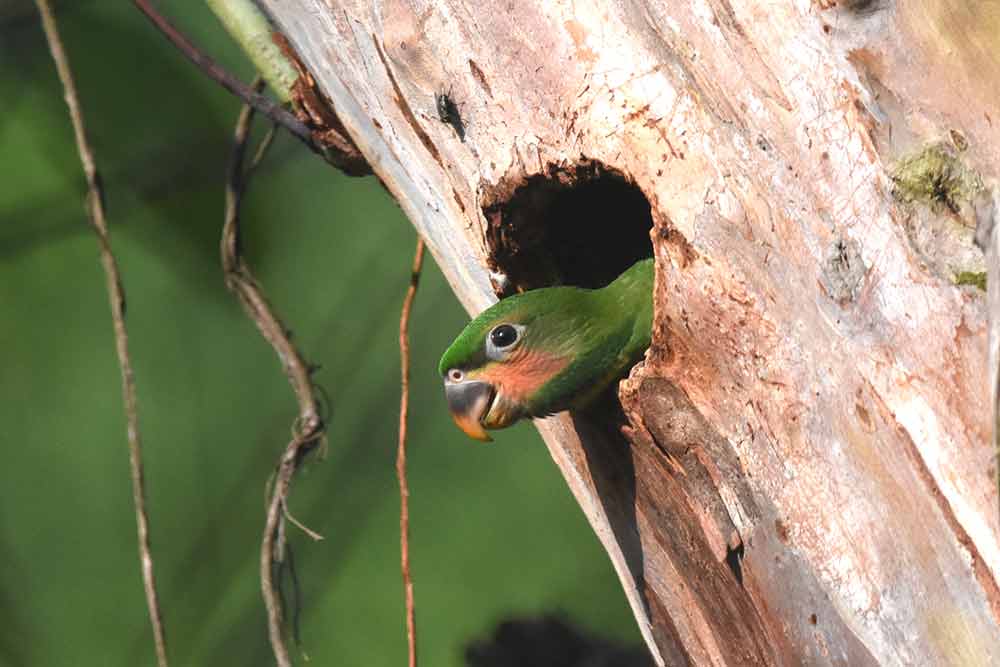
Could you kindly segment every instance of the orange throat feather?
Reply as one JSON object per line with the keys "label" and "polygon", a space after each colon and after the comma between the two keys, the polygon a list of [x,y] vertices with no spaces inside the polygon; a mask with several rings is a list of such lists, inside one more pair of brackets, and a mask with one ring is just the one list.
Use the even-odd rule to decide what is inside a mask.
{"label": "orange throat feather", "polygon": [[[542,352],[520,350],[503,362],[494,362],[484,368],[479,378],[492,384],[496,389],[498,399],[495,408],[506,417],[517,419],[520,415],[510,414],[514,409],[523,412],[531,397],[569,365],[571,357],[567,356],[555,356]],[[495,419],[500,418],[502,414],[490,415]]]}

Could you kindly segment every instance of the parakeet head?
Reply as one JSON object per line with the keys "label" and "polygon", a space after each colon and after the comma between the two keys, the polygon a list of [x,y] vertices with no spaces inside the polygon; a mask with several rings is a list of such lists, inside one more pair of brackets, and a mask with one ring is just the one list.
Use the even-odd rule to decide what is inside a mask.
{"label": "parakeet head", "polygon": [[543,288],[504,299],[474,318],[445,352],[439,364],[449,408],[457,425],[469,436],[486,441],[491,439],[485,430],[505,427],[524,417],[540,417],[585,405],[641,358],[651,339],[653,265],[651,259],[637,262],[605,288],[591,289],[563,286]]}
{"label": "parakeet head", "polygon": [[444,353],[438,369],[444,379],[446,398],[455,423],[469,436],[484,441],[491,440],[485,430],[507,427],[522,417],[542,416],[549,412],[538,407],[545,403],[547,385],[571,364],[582,332],[573,330],[579,316],[573,313],[573,293],[583,291],[576,288],[562,287],[534,291],[504,299],[475,318]]}

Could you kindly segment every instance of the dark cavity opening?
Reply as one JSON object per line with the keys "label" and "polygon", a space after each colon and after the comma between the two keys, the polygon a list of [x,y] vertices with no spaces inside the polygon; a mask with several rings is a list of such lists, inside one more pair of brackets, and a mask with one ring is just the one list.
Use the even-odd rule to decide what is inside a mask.
{"label": "dark cavity opening", "polygon": [[727,547],[726,562],[738,583],[742,586],[743,582],[742,569],[742,560],[744,556],[744,546],[742,542],[734,548],[732,547]]}
{"label": "dark cavity opening", "polygon": [[545,174],[532,176],[513,186],[512,190],[494,192],[494,203],[483,208],[488,221],[487,240],[490,250],[491,269],[506,276],[506,283],[493,285],[501,296],[539,287],[561,284],[592,288],[605,286],[638,260],[653,256],[649,233],[653,225],[649,202],[641,190],[622,174],[595,162],[588,161],[568,168],[550,166]]}
{"label": "dark cavity opening", "polygon": [[879,0],[845,0],[843,3],[844,8],[853,13],[864,16],[879,11],[884,3]]}

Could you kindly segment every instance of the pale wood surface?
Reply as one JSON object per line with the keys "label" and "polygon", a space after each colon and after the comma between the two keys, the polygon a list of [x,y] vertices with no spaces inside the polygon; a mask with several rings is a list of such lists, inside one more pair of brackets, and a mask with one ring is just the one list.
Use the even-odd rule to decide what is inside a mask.
{"label": "pale wood surface", "polygon": [[[973,218],[968,202],[901,202],[891,176],[901,160],[935,144],[984,180],[998,174],[1000,137],[999,2],[865,2],[696,0],[691,2],[339,2],[315,0],[258,0],[292,43],[368,161],[423,236],[464,307],[475,313],[494,299],[488,265],[485,208],[528,177],[576,164],[585,156],[623,173],[645,192],[652,206],[657,275],[655,340],[647,361],[623,387],[623,405],[632,422],[628,440],[583,416],[561,416],[538,423],[549,449],[615,565],[646,641],[662,664],[1000,664],[1000,561],[987,346],[988,314],[984,292],[955,284],[955,273],[983,270],[982,254],[971,249]],[[468,125],[465,143],[435,115],[434,94],[448,91]]]}

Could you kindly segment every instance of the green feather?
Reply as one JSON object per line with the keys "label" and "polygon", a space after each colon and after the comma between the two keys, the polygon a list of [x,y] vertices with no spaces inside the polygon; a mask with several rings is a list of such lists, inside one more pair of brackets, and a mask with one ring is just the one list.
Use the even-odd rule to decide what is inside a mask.
{"label": "green feather", "polygon": [[443,377],[452,368],[468,372],[480,369],[490,362],[486,354],[486,338],[494,327],[503,323],[524,325],[524,334],[518,345],[553,355],[571,357],[569,365],[542,386],[522,408],[524,415],[540,416],[583,405],[600,393],[612,382],[621,377],[640,359],[650,343],[653,305],[653,259],[646,259],[636,263],[606,287],[594,290],[565,286],[542,288],[504,299],[482,313],[469,324],[442,356],[438,369]]}

